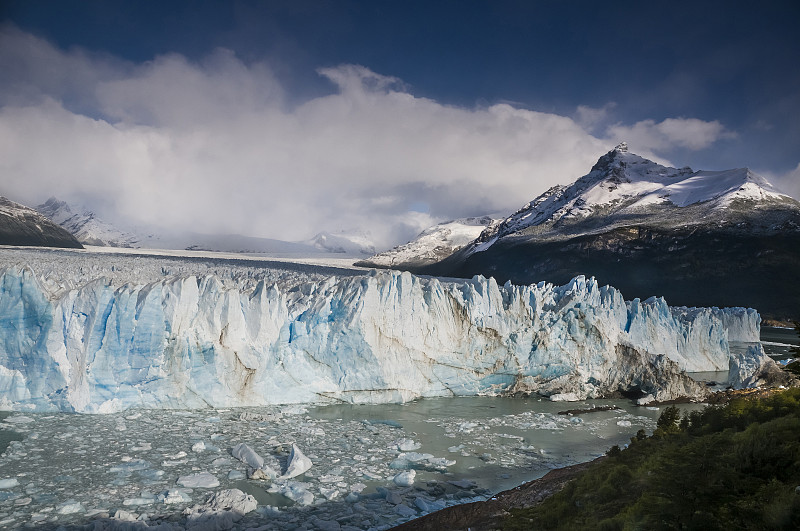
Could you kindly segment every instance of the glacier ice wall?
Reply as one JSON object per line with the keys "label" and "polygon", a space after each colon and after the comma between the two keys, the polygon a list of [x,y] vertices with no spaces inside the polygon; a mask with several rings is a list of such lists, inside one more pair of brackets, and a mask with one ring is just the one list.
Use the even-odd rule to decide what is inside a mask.
{"label": "glacier ice wall", "polygon": [[[30,268],[12,266],[0,271],[0,408],[108,412],[134,407],[160,408],[252,406],[283,403],[370,402],[403,401],[421,397],[528,391],[566,400],[598,397],[618,391],[643,394],[662,401],[682,396],[703,397],[707,390],[682,371],[728,370],[731,360],[730,340],[757,342],[760,318],[755,311],[742,309],[670,308],[663,299],[626,302],[618,290],[578,276],[566,285],[498,286],[494,279],[479,277],[464,282],[446,282],[393,271],[289,283],[260,280],[251,291],[224,285],[216,275],[182,275],[144,284],[116,285],[105,276],[71,289],[46,289]],[[750,366],[739,356],[736,368]]]}

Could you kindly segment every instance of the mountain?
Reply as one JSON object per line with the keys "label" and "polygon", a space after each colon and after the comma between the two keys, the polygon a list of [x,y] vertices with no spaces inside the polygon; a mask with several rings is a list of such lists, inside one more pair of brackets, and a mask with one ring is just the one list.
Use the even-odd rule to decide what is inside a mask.
{"label": "mountain", "polygon": [[231,234],[174,233],[157,227],[138,227],[132,230],[123,230],[97,217],[95,213],[85,207],[71,205],[52,196],[44,203],[36,207],[39,212],[71,233],[77,240],[86,245],[114,247],[211,251],[220,252],[275,254],[313,254],[329,250],[320,248],[304,242],[293,242]]}
{"label": "mountain", "polygon": [[694,306],[752,306],[768,317],[800,316],[800,282],[796,281],[800,265],[800,202],[774,189],[765,179],[746,168],[721,171],[698,171],[666,167],[629,152],[624,142],[598,160],[590,172],[570,185],[553,187],[501,222],[485,229],[475,241],[438,263],[413,270],[420,273],[468,277],[481,274],[522,284],[546,280],[560,284],[581,273],[619,288],[627,298],[663,295],[674,304]]}
{"label": "mountain", "polygon": [[309,240],[300,243],[309,245],[321,251],[337,253],[356,254],[371,255],[375,253],[375,246],[370,237],[369,233],[356,231],[342,231],[337,233],[323,232],[319,233]]}
{"label": "mountain", "polygon": [[69,232],[57,225],[35,210],[0,196],[0,244],[4,245],[25,246],[36,246],[82,248],[81,244]]}
{"label": "mountain", "polygon": [[420,233],[414,240],[356,263],[357,266],[402,269],[410,270],[435,263],[444,259],[474,240],[488,227],[492,226],[500,221],[489,216],[464,218],[448,221],[429,228]]}
{"label": "mountain", "polygon": [[71,233],[77,240],[86,245],[117,247],[138,247],[140,237],[132,233],[123,231],[100,219],[91,211],[84,207],[72,207],[64,201],[51,197],[44,203],[35,207],[38,211]]}

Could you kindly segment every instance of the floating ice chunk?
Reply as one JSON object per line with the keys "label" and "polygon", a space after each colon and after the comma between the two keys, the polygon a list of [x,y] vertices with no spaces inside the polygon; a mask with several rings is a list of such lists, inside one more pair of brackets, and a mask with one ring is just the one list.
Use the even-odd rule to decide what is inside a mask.
{"label": "floating ice chunk", "polygon": [[217,511],[232,511],[243,515],[249,513],[257,508],[257,501],[253,496],[245,493],[238,489],[226,489],[217,492],[210,497],[206,505],[212,510]]}
{"label": "floating ice chunk", "polygon": [[450,484],[464,490],[472,489],[478,486],[476,483],[470,480],[453,480],[448,482]]}
{"label": "floating ice chunk", "polygon": [[56,512],[63,515],[76,513],[85,511],[81,503],[77,501],[73,500],[69,500],[56,506]]}
{"label": "floating ice chunk", "polygon": [[170,455],[166,455],[164,456],[165,458],[173,460],[180,459],[187,456],[188,455],[185,451],[181,451],[177,453]]}
{"label": "floating ice chunk", "polygon": [[402,453],[397,457],[400,459],[404,459],[411,462],[415,463],[428,460],[434,457],[432,454],[425,453],[411,452],[405,452],[407,453]]}
{"label": "floating ice chunk", "polygon": [[409,487],[413,485],[415,478],[416,474],[416,470],[410,470],[399,473],[393,477],[393,482],[397,485],[403,487]]}
{"label": "floating ice chunk", "polygon": [[444,508],[444,504],[440,502],[434,501],[429,500],[422,497],[417,497],[415,500],[415,504],[417,508],[421,511],[426,513],[440,510]]}
{"label": "floating ice chunk", "polygon": [[270,467],[265,465],[264,467],[257,469],[248,468],[248,479],[259,480],[263,480],[274,479],[280,476],[275,470]]}
{"label": "floating ice chunk", "polygon": [[340,495],[340,491],[336,488],[332,488],[320,487],[319,489],[320,493],[329,501],[335,499]]}
{"label": "floating ice chunk", "polygon": [[264,459],[256,452],[245,443],[238,443],[231,451],[231,455],[254,469],[261,469],[264,465]]}
{"label": "floating ice chunk", "polygon": [[228,474],[228,479],[233,481],[243,479],[247,478],[246,477],[246,475],[242,472],[238,470],[231,470]]}
{"label": "floating ice chunk", "polygon": [[34,422],[34,419],[23,415],[14,415],[4,419],[4,422],[15,424],[26,424]]}
{"label": "floating ice chunk", "polygon": [[451,460],[444,458],[434,458],[432,457],[427,460],[432,466],[437,467],[447,467],[452,466],[456,464],[456,460]]}
{"label": "floating ice chunk", "polygon": [[301,475],[310,469],[313,464],[311,460],[303,454],[296,444],[292,444],[292,448],[288,459],[286,472],[281,477],[281,479],[289,479]]}
{"label": "floating ice chunk", "polygon": [[158,500],[163,503],[168,505],[171,504],[176,504],[187,503],[191,502],[191,497],[182,489],[169,489],[163,493],[158,496]]}
{"label": "floating ice chunk", "polygon": [[291,500],[302,505],[309,505],[313,503],[315,495],[307,490],[308,484],[300,482],[291,481],[281,484],[273,484],[267,491],[273,493],[279,493],[285,496]]}
{"label": "floating ice chunk", "polygon": [[182,486],[192,488],[211,488],[219,486],[220,484],[217,478],[207,471],[196,473],[178,477],[177,484]]}
{"label": "floating ice chunk", "polygon": [[8,478],[4,479],[0,479],[0,489],[9,489],[18,486],[19,484],[18,480],[15,478]]}
{"label": "floating ice chunk", "polygon": [[129,522],[134,522],[138,520],[138,515],[125,510],[117,510],[114,515],[113,519],[117,520]]}
{"label": "floating ice chunk", "polygon": [[154,503],[154,498],[149,498],[140,497],[136,498],[127,498],[123,500],[123,505],[127,506],[131,506],[150,505]]}
{"label": "floating ice chunk", "polygon": [[460,444],[460,445],[448,447],[448,452],[455,453],[460,451],[466,447],[462,444]]}
{"label": "floating ice chunk", "polygon": [[353,492],[358,493],[362,492],[363,490],[367,488],[367,485],[359,482],[355,483],[350,486],[350,490]]}
{"label": "floating ice chunk", "polygon": [[214,459],[211,464],[216,467],[223,466],[228,466],[232,464],[233,462],[228,458],[224,457],[221,457]]}
{"label": "floating ice chunk", "polygon": [[402,438],[394,442],[398,450],[403,452],[407,452],[419,449],[421,447],[420,443],[408,438]]}
{"label": "floating ice chunk", "polygon": [[417,511],[414,509],[404,504],[400,504],[395,507],[395,512],[401,516],[406,517],[413,517],[417,515]]}
{"label": "floating ice chunk", "polygon": [[395,459],[389,463],[389,468],[399,470],[406,469],[411,467],[411,462],[408,460],[403,458]]}
{"label": "floating ice chunk", "polygon": [[469,433],[479,426],[477,423],[471,422],[461,422],[457,427],[457,431],[465,433]]}
{"label": "floating ice chunk", "polygon": [[202,441],[201,441],[194,444],[191,449],[194,452],[198,453],[202,452],[206,450],[206,446],[204,442]]}

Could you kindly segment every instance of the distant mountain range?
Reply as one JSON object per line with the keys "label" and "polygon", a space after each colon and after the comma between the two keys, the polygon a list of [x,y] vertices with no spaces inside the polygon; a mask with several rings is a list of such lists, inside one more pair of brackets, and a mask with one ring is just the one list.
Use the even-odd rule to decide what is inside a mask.
{"label": "distant mountain range", "polygon": [[[745,168],[722,171],[698,171],[666,167],[629,152],[623,143],[599,159],[590,172],[570,185],[553,187],[507,218],[484,229],[477,238],[435,263],[415,266],[414,258],[404,255],[403,260],[389,266],[380,262],[381,254],[366,261],[376,266],[397,267],[424,274],[467,277],[480,274],[524,284],[547,280],[561,285],[580,273],[618,287],[627,298],[663,295],[670,304],[696,306],[751,306],[772,318],[800,317],[800,202],[776,190],[762,177]],[[394,249],[398,254],[404,246]]]}
{"label": "distant mountain range", "polygon": [[81,243],[69,232],[35,210],[0,196],[0,245],[82,248]]}
{"label": "distant mountain range", "polygon": [[266,254],[294,254],[311,255],[321,253],[344,253],[358,255],[370,255],[375,253],[375,248],[368,234],[356,232],[320,233],[310,240],[299,242],[292,242],[274,239],[245,236],[236,234],[203,234],[191,232],[175,233],[160,228],[142,227],[130,230],[123,230],[99,218],[96,214],[86,207],[71,205],[64,201],[52,197],[36,208],[39,212],[68,231],[81,243],[86,245],[116,247],[213,251],[218,252]]}
{"label": "distant mountain range", "polygon": [[357,266],[402,269],[414,269],[433,264],[446,258],[473,241],[488,227],[495,225],[502,220],[488,216],[462,218],[438,224],[423,231],[414,240],[356,263]]}
{"label": "distant mountain range", "polygon": [[123,231],[108,223],[96,217],[94,213],[85,207],[72,207],[64,201],[51,197],[44,203],[37,206],[36,210],[71,233],[77,240],[86,245],[121,247],[137,247],[142,238],[130,232]]}

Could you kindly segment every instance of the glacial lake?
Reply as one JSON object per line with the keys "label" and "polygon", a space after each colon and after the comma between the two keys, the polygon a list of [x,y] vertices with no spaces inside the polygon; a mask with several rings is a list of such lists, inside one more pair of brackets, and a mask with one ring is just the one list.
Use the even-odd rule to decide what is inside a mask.
{"label": "glacial lake", "polygon": [[[551,469],[591,460],[615,445],[624,445],[640,428],[651,434],[662,408],[637,406],[626,400],[593,400],[577,402],[551,402],[541,398],[459,397],[420,400],[404,404],[304,406],[208,410],[134,410],[104,415],[0,412],[0,528],[51,528],[83,525],[97,518],[117,515],[158,523],[181,523],[181,511],[206,501],[213,491],[236,487],[256,497],[260,507],[240,523],[242,527],[266,525],[266,529],[326,528],[375,529],[385,529],[444,506],[487,498],[498,492],[539,477]],[[242,441],[278,466],[283,466],[293,443],[314,462],[310,470],[295,479],[274,482],[243,479],[248,467],[231,456],[230,449]],[[792,329],[763,329],[766,352],[779,359],[790,344],[800,343]],[[212,488],[177,486],[177,478],[206,471],[220,483]],[[394,476],[414,470],[412,486],[397,485]],[[181,502],[165,504],[167,491],[180,492]],[[585,410],[612,405],[618,409],[567,414],[565,410]],[[725,373],[709,373],[703,378],[721,382]],[[698,409],[703,405],[685,404],[683,409]]]}
{"label": "glacial lake", "polygon": [[[597,400],[561,403],[534,398],[461,397],[421,400],[405,404],[284,407],[186,411],[144,410],[102,415],[12,413],[0,422],[0,434],[16,434],[0,461],[0,528],[76,525],[117,513],[130,518],[151,518],[150,523],[177,521],[182,510],[205,501],[214,490],[236,487],[256,497],[261,507],[247,517],[246,523],[274,529],[293,529],[304,523],[337,521],[339,525],[359,529],[384,529],[443,506],[479,499],[541,476],[553,468],[590,460],[604,453],[612,444],[624,445],[640,428],[652,433],[661,408],[636,406],[625,400]],[[314,462],[308,473],[270,488],[270,481],[241,479],[247,467],[231,456],[230,448],[242,442],[283,466],[292,443]],[[183,488],[176,484],[179,477],[205,472],[220,482],[215,488]],[[393,481],[396,474],[415,470],[414,485],[402,487]],[[558,414],[567,409],[588,409],[616,405],[619,409],[571,414]],[[165,505],[166,491],[181,491],[184,501]]]}

